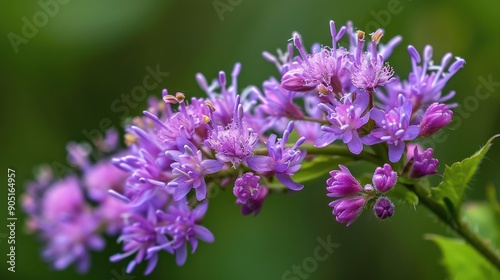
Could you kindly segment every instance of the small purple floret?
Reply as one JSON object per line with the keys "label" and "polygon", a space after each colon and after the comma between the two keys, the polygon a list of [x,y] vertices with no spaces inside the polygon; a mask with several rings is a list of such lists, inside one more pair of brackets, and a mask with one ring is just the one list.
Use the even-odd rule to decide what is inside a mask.
{"label": "small purple floret", "polygon": [[374,205],[373,209],[376,216],[380,219],[385,219],[389,217],[392,217],[394,213],[394,205],[387,197],[381,196],[383,197],[378,198]]}
{"label": "small purple floret", "polygon": [[377,167],[375,171],[373,176],[372,181],[375,187],[378,191],[383,193],[388,191],[392,189],[394,186],[397,180],[397,174],[392,168],[389,164],[384,164],[384,166],[382,167]]}

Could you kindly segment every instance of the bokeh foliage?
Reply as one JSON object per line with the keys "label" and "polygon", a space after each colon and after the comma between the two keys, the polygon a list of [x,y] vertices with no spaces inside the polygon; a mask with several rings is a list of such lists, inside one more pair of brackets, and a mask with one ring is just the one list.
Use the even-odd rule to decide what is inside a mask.
{"label": "bokeh foliage", "polygon": [[[469,156],[500,130],[499,98],[500,86],[492,87],[487,100],[472,100],[481,77],[500,82],[498,49],[500,45],[499,3],[492,1],[413,1],[409,0],[345,1],[255,1],[245,0],[223,15],[222,22],[213,5],[214,0],[180,1],[87,0],[70,2],[60,6],[59,12],[15,53],[6,34],[10,32],[22,35],[23,17],[30,19],[41,9],[36,1],[1,1],[0,33],[4,36],[0,46],[0,87],[2,94],[0,118],[4,128],[1,139],[1,166],[5,173],[7,166],[17,170],[17,194],[21,195],[23,183],[32,178],[33,167],[45,162],[65,162],[65,143],[86,140],[82,130],[98,129],[101,120],[108,117],[116,127],[123,122],[122,114],[111,111],[111,104],[142,82],[146,67],[160,65],[160,69],[171,74],[151,94],[159,96],[162,88],[194,95],[202,94],[194,79],[195,73],[202,72],[208,77],[216,77],[219,70],[230,71],[237,60],[243,64],[239,85],[259,84],[269,76],[277,74],[275,68],[261,58],[261,51],[285,47],[292,31],[300,31],[307,45],[316,42],[330,44],[328,22],[331,18],[340,24],[353,19],[356,28],[363,29],[398,1],[399,12],[377,22],[386,29],[385,40],[400,33],[405,39],[389,61],[399,75],[406,76],[410,68],[406,45],[413,43],[420,51],[426,43],[433,45],[436,64],[447,50],[463,58],[468,62],[446,88],[457,90],[456,100],[464,110],[459,115],[462,122],[454,131],[448,129],[436,147],[436,155],[444,166]],[[173,258],[165,253],[151,279],[279,279],[284,272],[313,254],[317,237],[330,238],[341,245],[311,274],[309,279],[400,279],[445,279],[445,271],[438,262],[440,254],[436,246],[422,237],[426,233],[451,234],[424,209],[400,205],[390,222],[378,222],[368,211],[348,229],[334,221],[325,195],[324,180],[310,182],[300,193],[270,197],[258,218],[241,217],[230,191],[222,192],[212,200],[205,222],[217,238],[213,245],[202,244],[195,255],[189,257],[186,266],[176,267]],[[119,276],[127,263],[109,263],[106,259],[120,247],[109,239],[107,250],[94,255],[94,263],[88,275],[78,276],[73,269],[60,272],[52,271],[39,255],[41,246],[33,236],[26,236],[19,220],[17,231],[17,262],[15,275],[7,271],[5,263],[6,241],[0,238],[0,279],[113,279],[115,270]],[[466,194],[470,200],[485,200],[485,186],[492,182],[499,190],[500,178],[497,164],[500,160],[500,151],[494,144],[478,175],[474,177]],[[146,105],[144,100],[131,109],[129,116],[139,115]],[[133,274],[140,280],[143,266],[139,266]],[[6,190],[2,188],[0,204],[6,203]],[[0,213],[1,229],[7,211],[2,209]]]}

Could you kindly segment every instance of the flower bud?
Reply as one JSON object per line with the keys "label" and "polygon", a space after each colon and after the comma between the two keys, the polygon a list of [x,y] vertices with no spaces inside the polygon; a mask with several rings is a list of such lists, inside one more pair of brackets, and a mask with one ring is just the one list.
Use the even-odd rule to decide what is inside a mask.
{"label": "flower bud", "polygon": [[362,187],[356,179],[352,175],[349,170],[344,165],[339,165],[340,170],[333,170],[329,173],[331,177],[326,181],[327,185],[327,190],[328,192],[327,196],[332,197],[339,197],[348,196],[356,194],[362,190]]}
{"label": "flower bud", "polygon": [[444,104],[434,103],[429,106],[427,110],[424,114],[421,122],[420,123],[420,132],[419,136],[426,137],[430,136],[439,130],[447,125],[451,122],[453,116],[453,112]]}
{"label": "flower bud", "polygon": [[282,78],[281,82],[281,86],[286,90],[298,92],[304,92],[309,91],[315,88],[317,86],[315,85],[306,85],[306,83],[302,75],[303,70],[301,69],[294,69],[285,73]]}
{"label": "flower bud", "polygon": [[387,197],[383,196],[379,198],[378,198],[374,205],[373,209],[376,216],[380,219],[385,219],[389,217],[392,217],[394,213],[394,205]]}
{"label": "flower bud", "polygon": [[397,173],[393,171],[392,167],[388,164],[384,164],[384,166],[382,167],[377,167],[375,171],[373,176],[372,181],[376,189],[380,192],[384,193],[392,189],[394,186],[397,180]]}
{"label": "flower bud", "polygon": [[438,159],[433,158],[433,149],[429,148],[422,153],[419,153],[417,148],[415,148],[414,153],[414,160],[412,168],[410,175],[411,178],[419,178],[428,175],[437,174],[437,166],[439,163]]}
{"label": "flower bud", "polygon": [[364,198],[360,196],[355,196],[357,197],[352,197],[339,199],[334,201],[328,205],[333,208],[332,214],[336,217],[336,221],[342,223],[346,223],[347,227],[351,225],[360,214],[366,202]]}

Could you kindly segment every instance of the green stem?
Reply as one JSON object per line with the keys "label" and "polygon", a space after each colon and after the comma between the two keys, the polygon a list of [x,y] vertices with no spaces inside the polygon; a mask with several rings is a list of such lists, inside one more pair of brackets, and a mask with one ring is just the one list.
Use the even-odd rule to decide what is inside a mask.
{"label": "green stem", "polygon": [[420,202],[424,205],[442,221],[462,237],[482,255],[498,269],[500,270],[500,258],[499,254],[471,229],[469,225],[460,219],[453,219],[445,207],[434,200],[430,198],[428,190],[425,187],[418,185],[405,184],[406,187],[417,195]]}
{"label": "green stem", "polygon": [[[337,145],[333,144],[323,148],[317,148],[310,144],[300,145],[300,149],[305,150],[308,155],[320,155],[343,156],[351,158],[358,160],[364,160],[380,165],[384,164],[384,161],[371,152],[365,151],[362,152],[358,155],[353,154],[348,148],[347,146],[343,145]],[[254,150],[255,155],[267,155],[268,149],[264,148]],[[293,145],[286,145],[290,147]]]}

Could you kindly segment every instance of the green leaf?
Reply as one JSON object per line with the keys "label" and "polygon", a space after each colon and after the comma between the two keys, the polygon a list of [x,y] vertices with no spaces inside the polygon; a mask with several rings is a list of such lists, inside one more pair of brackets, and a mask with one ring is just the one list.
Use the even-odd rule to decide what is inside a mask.
{"label": "green leaf", "polygon": [[419,201],[418,196],[403,185],[398,183],[395,186],[391,191],[387,193],[387,196],[393,201],[399,201],[413,206],[417,206]]}
{"label": "green leaf", "polygon": [[[470,180],[477,170],[479,165],[491,146],[492,142],[495,138],[500,136],[500,134],[494,136],[489,139],[485,146],[483,146],[480,150],[470,157],[455,163],[451,166],[446,166],[443,180],[437,188],[432,189],[432,197],[448,209],[453,206],[454,211],[459,211],[464,192]],[[446,198],[452,203],[445,206],[444,199]]]}
{"label": "green leaf", "polygon": [[[316,156],[313,160],[309,161],[303,163],[300,170],[293,175],[292,178],[295,182],[302,184],[320,177],[326,177],[330,171],[334,169],[338,169],[338,164],[346,164],[353,161],[351,158],[340,156]],[[272,188],[282,187],[281,183],[280,183],[276,179],[267,185]]]}
{"label": "green leaf", "polygon": [[433,241],[438,245],[443,255],[442,261],[449,274],[450,278],[458,280],[463,279],[500,279],[500,272],[489,262],[473,248],[468,244],[460,240],[436,235],[429,234],[425,236],[425,238]]}
{"label": "green leaf", "polygon": [[500,249],[500,220],[497,214],[489,202],[480,202],[478,203],[466,203],[464,210],[464,219],[467,223],[471,224],[471,228],[474,228],[475,230],[482,238],[491,242],[492,246],[498,250]]}

